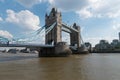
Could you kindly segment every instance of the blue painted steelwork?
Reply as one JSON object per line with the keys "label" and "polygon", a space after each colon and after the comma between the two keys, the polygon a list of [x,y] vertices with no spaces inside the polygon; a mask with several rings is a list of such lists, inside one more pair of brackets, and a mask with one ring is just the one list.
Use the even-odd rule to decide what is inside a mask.
{"label": "blue painted steelwork", "polygon": [[29,44],[25,43],[27,44],[11,44],[7,45],[5,44],[1,44],[0,47],[54,47],[54,45],[48,45],[36,44]]}
{"label": "blue painted steelwork", "polygon": [[63,27],[68,29],[71,30],[75,31],[76,32],[80,32],[71,26],[66,25],[68,24],[63,23],[62,24]]}
{"label": "blue painted steelwork", "polygon": [[[56,22],[52,24],[49,28],[45,30],[45,26],[41,27],[41,28],[34,32],[29,34],[30,36],[27,38],[21,39],[23,38],[16,39],[12,39],[12,41],[15,42],[10,44],[9,43],[9,47],[53,47],[53,45],[46,45],[40,44],[28,43],[32,41],[33,41],[37,38],[41,38],[40,37],[43,33],[44,30],[46,32],[45,35],[49,33],[54,27],[56,24]],[[5,42],[7,43],[2,43],[0,46],[5,47],[7,47],[8,45],[6,45],[9,40],[9,39],[2,37],[0,37],[0,40]]]}

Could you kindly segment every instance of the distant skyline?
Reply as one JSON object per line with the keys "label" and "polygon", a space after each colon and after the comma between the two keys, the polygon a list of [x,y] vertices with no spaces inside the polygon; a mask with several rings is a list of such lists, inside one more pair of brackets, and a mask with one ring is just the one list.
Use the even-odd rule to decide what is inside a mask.
{"label": "distant skyline", "polygon": [[[7,38],[15,38],[21,36],[26,33],[34,31],[38,29],[45,24],[45,14],[50,12],[51,8],[54,7],[58,9],[62,14],[62,20],[63,22],[68,24],[71,25],[75,22],[76,23],[81,27],[81,34],[85,42],[89,42],[93,44],[94,45],[100,41],[98,40],[104,39],[109,41],[109,42],[114,39],[119,39],[118,33],[120,32],[120,0],[0,0],[0,36],[3,36]],[[63,39],[65,40],[69,39],[65,36],[69,34],[63,34]]]}

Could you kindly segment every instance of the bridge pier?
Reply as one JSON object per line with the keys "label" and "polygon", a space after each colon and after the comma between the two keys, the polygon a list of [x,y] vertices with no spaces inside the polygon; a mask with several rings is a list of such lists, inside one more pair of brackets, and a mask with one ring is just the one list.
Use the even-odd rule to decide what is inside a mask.
{"label": "bridge pier", "polygon": [[68,56],[73,53],[72,52],[69,48],[69,46],[67,46],[65,42],[61,42],[57,43],[54,47],[44,47],[40,49],[39,53],[39,57],[63,57]]}

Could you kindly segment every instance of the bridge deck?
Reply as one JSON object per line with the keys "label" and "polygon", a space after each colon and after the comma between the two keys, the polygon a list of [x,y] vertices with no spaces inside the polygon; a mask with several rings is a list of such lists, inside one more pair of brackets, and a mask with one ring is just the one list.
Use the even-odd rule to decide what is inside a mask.
{"label": "bridge deck", "polygon": [[0,47],[54,47],[54,45],[49,45],[37,44],[8,44],[10,45],[4,44],[0,44]]}

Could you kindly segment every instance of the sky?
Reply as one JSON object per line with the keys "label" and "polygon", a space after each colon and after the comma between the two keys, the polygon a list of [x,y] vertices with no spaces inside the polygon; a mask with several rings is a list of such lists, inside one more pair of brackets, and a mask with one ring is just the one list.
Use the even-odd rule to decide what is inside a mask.
{"label": "sky", "polygon": [[[93,46],[99,42],[99,40],[104,39],[109,41],[110,42],[114,39],[118,39],[118,32],[120,32],[120,0],[0,0],[0,36],[2,36],[6,38],[13,38],[22,37],[24,34],[38,30],[40,27],[44,26],[45,22],[45,13],[49,13],[52,7],[56,7],[62,14],[62,22],[69,24],[67,25],[73,25],[71,24],[76,23],[80,26],[81,30],[81,34],[84,41],[84,42],[88,42],[92,43]],[[69,38],[68,34],[64,33],[62,34],[65,41],[66,40],[67,40],[66,34]]]}

